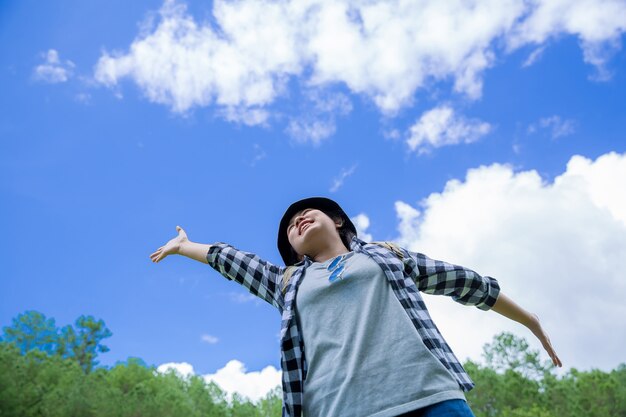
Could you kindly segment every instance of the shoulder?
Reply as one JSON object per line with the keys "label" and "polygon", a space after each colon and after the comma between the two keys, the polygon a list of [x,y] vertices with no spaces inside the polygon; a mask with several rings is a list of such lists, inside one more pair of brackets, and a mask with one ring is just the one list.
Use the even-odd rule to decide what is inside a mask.
{"label": "shoulder", "polygon": [[407,251],[394,242],[390,241],[374,241],[365,245],[371,248],[383,248],[391,252],[396,256],[401,259],[407,257]]}

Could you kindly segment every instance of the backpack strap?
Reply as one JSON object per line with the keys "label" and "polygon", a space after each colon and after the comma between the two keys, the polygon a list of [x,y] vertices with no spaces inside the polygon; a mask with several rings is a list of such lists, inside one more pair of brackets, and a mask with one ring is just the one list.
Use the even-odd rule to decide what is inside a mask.
{"label": "backpack strap", "polygon": [[[398,245],[392,242],[388,241],[377,241],[372,243],[384,247],[390,250],[401,260],[404,258],[404,254]],[[292,276],[296,269],[296,267],[292,266],[288,266],[282,278],[282,292],[284,296],[289,282]]]}
{"label": "backpack strap", "polygon": [[389,241],[377,241],[375,242],[371,242],[372,244],[376,244],[380,246],[384,247],[390,250],[401,260],[405,257],[401,249],[398,245],[393,242]]}
{"label": "backpack strap", "polygon": [[296,269],[296,267],[292,266],[288,266],[285,271],[282,278],[282,292],[284,296],[286,289],[293,273]]}

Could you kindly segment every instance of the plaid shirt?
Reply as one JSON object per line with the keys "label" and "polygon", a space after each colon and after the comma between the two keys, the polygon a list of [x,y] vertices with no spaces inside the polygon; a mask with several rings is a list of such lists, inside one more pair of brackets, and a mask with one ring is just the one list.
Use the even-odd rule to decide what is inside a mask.
{"label": "plaid shirt", "polygon": [[[498,283],[494,278],[483,276],[463,267],[431,259],[424,255],[400,248],[403,256],[399,257],[389,249],[379,245],[366,242],[354,237],[351,243],[351,250],[369,255],[383,270],[396,296],[405,310],[426,346],[439,361],[450,371],[463,391],[471,390],[474,384],[448,345],[432,320],[419,292],[450,296],[453,300],[465,305],[472,305],[487,311],[495,304],[500,290]],[[208,263],[226,278],[237,282],[247,288],[249,292],[276,307],[282,315],[281,332],[281,358],[283,401],[282,417],[300,417],[302,413],[303,383],[307,374],[307,362],[304,355],[304,343],[295,318],[294,305],[297,289],[306,269],[313,261],[308,255],[296,265],[285,292],[281,291],[282,279],[287,267],[274,265],[261,259],[255,254],[241,251],[228,244],[220,242],[211,246],[207,254]]]}

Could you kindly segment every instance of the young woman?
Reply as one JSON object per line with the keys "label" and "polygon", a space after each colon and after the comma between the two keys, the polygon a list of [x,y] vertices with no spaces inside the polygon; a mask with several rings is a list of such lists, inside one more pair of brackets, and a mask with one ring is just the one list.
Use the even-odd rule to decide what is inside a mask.
{"label": "young woman", "polygon": [[220,242],[210,245],[191,242],[182,228],[177,226],[178,235],[150,255],[154,263],[172,254],[180,254],[208,264],[228,279],[238,282],[252,293],[276,307],[282,315],[281,334],[281,358],[284,417],[309,417],[474,416],[465,401],[464,391],[469,391],[474,385],[432,320],[419,292],[447,295],[457,302],[484,310],[491,309],[528,327],[541,342],[556,367],[562,365],[536,315],[527,312],[502,293],[496,280],[463,267],[431,259],[423,254],[409,251],[390,242],[367,243],[359,239],[353,223],[337,203],[327,198],[313,197],[294,202],[283,215],[278,230],[278,249],[286,266],[274,265],[251,253],[241,251],[228,244]]}

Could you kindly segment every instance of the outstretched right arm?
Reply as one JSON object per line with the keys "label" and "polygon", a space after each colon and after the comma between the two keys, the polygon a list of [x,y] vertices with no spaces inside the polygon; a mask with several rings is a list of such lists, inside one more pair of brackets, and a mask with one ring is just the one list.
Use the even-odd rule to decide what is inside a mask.
{"label": "outstretched right arm", "polygon": [[281,311],[284,303],[281,288],[282,277],[287,267],[281,267],[270,263],[262,259],[255,254],[239,250],[228,244],[220,242],[210,246],[206,258],[209,265],[215,269],[226,278],[237,282],[246,288],[249,292],[271,304]]}
{"label": "outstretched right arm", "polygon": [[226,278],[237,282],[246,288],[251,293],[276,307],[282,311],[283,299],[281,288],[282,276],[287,268],[274,265],[261,259],[257,255],[239,250],[230,245],[221,242],[210,245],[191,242],[182,228],[177,226],[178,236],[168,242],[150,255],[153,262],[158,262],[167,256],[173,254],[179,254],[210,265]]}

